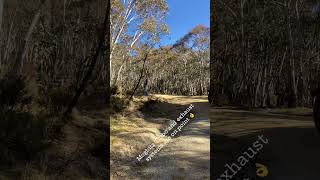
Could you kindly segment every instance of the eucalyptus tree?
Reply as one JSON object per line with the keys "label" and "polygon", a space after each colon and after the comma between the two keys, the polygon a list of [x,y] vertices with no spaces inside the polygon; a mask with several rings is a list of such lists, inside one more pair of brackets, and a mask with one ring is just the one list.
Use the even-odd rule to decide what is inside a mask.
{"label": "eucalyptus tree", "polygon": [[2,22],[3,14],[4,4],[4,0],[0,0],[0,32],[2,28]]}
{"label": "eucalyptus tree", "polygon": [[[184,36],[176,43],[172,46],[183,51],[179,51],[180,57],[184,63],[184,67],[185,75],[184,75],[187,86],[193,86],[199,88],[196,94],[203,95],[208,93],[209,73],[209,56],[210,52],[209,50],[210,32],[209,28],[202,25],[198,25],[189,32]],[[195,67],[195,71],[193,71],[187,67],[187,64],[191,64]],[[196,84],[189,83],[189,81],[190,81]]]}
{"label": "eucalyptus tree", "polygon": [[244,0],[240,1],[228,0],[219,0],[215,2],[213,14],[212,56],[211,83],[211,100],[220,101],[227,103],[252,106],[256,107],[277,106],[281,106],[285,105],[290,107],[311,105],[312,101],[310,93],[319,76],[319,26],[318,5],[311,2],[304,2],[300,0],[280,1],[262,1],[258,3],[252,0]]}
{"label": "eucalyptus tree", "polygon": [[[65,112],[65,116],[69,115],[77,104],[78,100],[85,89],[87,88],[89,81],[92,77],[94,69],[96,68],[99,57],[101,54],[105,56],[108,52],[107,50],[109,47],[107,42],[106,42],[109,37],[109,29],[107,26],[110,16],[110,1],[107,1],[106,5],[104,21],[99,29],[101,29],[98,35],[97,40],[98,38],[98,43],[92,53],[87,56],[88,59],[91,59],[91,63],[90,63],[87,71],[78,88],[75,93],[75,95],[71,101]],[[107,89],[106,93],[109,93],[109,89]],[[108,104],[108,102],[110,100],[106,100]]]}
{"label": "eucalyptus tree", "polygon": [[[118,82],[124,93],[133,94],[132,91],[139,92],[140,94],[157,93],[168,94],[191,95],[207,95],[209,79],[209,28],[199,25],[193,29],[174,44],[160,47],[153,47],[149,50],[145,50],[145,47],[138,48],[135,55],[130,56],[123,69],[123,74]],[[146,59],[146,53],[149,53]]]}
{"label": "eucalyptus tree", "polygon": [[[142,1],[136,0],[111,0],[111,9],[110,28],[111,32],[110,41],[110,67],[111,87],[117,82],[117,79],[121,73],[124,64],[126,59],[131,55],[140,41],[145,40],[159,41],[162,34],[170,32],[167,25],[165,21],[168,10],[168,6],[166,0],[146,0]],[[113,58],[117,50],[120,50],[121,47],[127,50],[123,57],[120,57],[120,62],[113,62],[113,60],[119,58]],[[115,73],[114,66],[116,63],[120,64],[117,73]],[[114,77],[115,74],[119,75],[114,78]]]}

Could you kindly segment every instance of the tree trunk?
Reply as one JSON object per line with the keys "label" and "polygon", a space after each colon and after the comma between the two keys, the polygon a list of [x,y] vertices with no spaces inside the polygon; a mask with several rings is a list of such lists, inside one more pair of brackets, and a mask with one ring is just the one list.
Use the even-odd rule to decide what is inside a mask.
{"label": "tree trunk", "polygon": [[[104,52],[105,51],[109,51],[108,46],[109,43],[105,43],[107,38],[108,40],[109,38],[109,26],[107,29],[109,19],[110,9],[110,1],[107,2],[106,14],[105,18],[101,32],[98,37],[98,40],[99,42],[97,47],[92,58],[92,60],[88,70],[78,89],[77,90],[75,95],[64,114],[64,116],[68,116],[76,105],[82,93],[85,89],[86,88],[94,70],[98,60],[100,53]],[[87,57],[90,58],[91,58],[91,56]],[[107,45],[107,46],[104,45],[108,44]]]}
{"label": "tree trunk", "polygon": [[266,92],[267,78],[267,68],[264,68],[264,73],[263,71],[264,75],[264,79],[262,87],[262,100],[261,105],[262,107],[266,107]]}
{"label": "tree trunk", "polygon": [[148,94],[148,78],[145,79],[144,88],[144,95],[147,96],[148,96],[149,92]]}
{"label": "tree trunk", "polygon": [[148,57],[148,53],[147,53],[144,58],[143,61],[143,66],[141,70],[140,76],[136,85],[133,90],[131,95],[130,96],[129,101],[131,101],[135,93],[139,86],[144,75],[145,64]]}
{"label": "tree trunk", "polygon": [[[214,71],[214,60],[212,56],[212,55],[216,54],[215,53],[214,49],[215,50],[213,42],[213,38],[210,38],[210,68],[209,66],[210,72],[210,82],[209,87],[208,100],[210,104],[213,104],[214,98],[214,85],[213,81],[215,78],[213,73]],[[212,26],[210,28],[210,34],[213,35],[214,33],[215,27],[213,27],[215,18],[214,15],[213,11],[210,11],[210,24],[212,24]],[[210,8],[213,9],[214,7],[214,2],[216,1],[211,0],[210,3]]]}
{"label": "tree trunk", "polygon": [[23,63],[23,61],[25,54],[26,46],[28,42],[30,39],[31,35],[37,24],[40,18],[41,12],[44,10],[45,6],[45,5],[48,0],[43,0],[41,3],[40,7],[38,10],[38,11],[33,18],[31,25],[30,25],[25,38],[17,49],[17,54],[15,62],[11,72],[9,72],[9,75],[16,76],[14,75],[20,74]]}
{"label": "tree trunk", "polygon": [[2,22],[3,16],[4,4],[4,0],[0,0],[0,32],[2,32]]}
{"label": "tree trunk", "polygon": [[122,71],[124,66],[129,59],[129,55],[128,57],[124,59],[116,75],[116,77],[115,77],[113,82],[111,86],[112,87],[116,86]]}
{"label": "tree trunk", "polygon": [[256,88],[255,93],[254,103],[254,107],[258,107],[258,101],[259,103],[258,95],[260,87],[261,81],[261,72],[259,72],[258,77]]}

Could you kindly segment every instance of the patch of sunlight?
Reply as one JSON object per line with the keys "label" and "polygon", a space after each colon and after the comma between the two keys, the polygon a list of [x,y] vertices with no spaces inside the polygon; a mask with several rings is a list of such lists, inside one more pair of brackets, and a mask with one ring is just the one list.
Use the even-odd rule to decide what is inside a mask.
{"label": "patch of sunlight", "polygon": [[115,116],[117,117],[112,116],[110,119],[110,124],[111,134],[114,134],[120,132],[126,132],[136,130],[134,129],[139,128],[138,123],[138,118],[130,118],[130,120],[123,116]]}
{"label": "patch of sunlight", "polygon": [[208,102],[208,96],[183,96],[169,95],[157,94],[152,95],[159,98],[165,99],[173,103],[178,103],[187,104],[193,102]]}
{"label": "patch of sunlight", "polygon": [[110,145],[112,146],[122,141],[121,140],[121,139],[115,136],[111,135],[110,138]]}

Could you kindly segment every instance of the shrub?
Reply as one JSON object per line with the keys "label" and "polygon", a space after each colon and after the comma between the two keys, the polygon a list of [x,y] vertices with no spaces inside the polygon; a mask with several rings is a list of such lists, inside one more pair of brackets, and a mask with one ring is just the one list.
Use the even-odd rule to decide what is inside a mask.
{"label": "shrub", "polygon": [[164,103],[164,101],[158,98],[149,97],[147,100],[139,110],[143,111],[144,112],[153,112],[158,110],[162,111],[161,110],[160,108],[159,110],[157,105],[160,103]]}
{"label": "shrub", "polygon": [[69,91],[62,89],[53,89],[49,91],[48,96],[48,100],[49,102],[45,103],[49,105],[48,109],[52,110],[55,113],[63,112],[64,109],[68,106],[70,102],[72,97],[73,97],[72,94],[69,93]]}
{"label": "shrub", "polygon": [[123,91],[121,87],[115,85],[111,87],[111,95],[119,95],[123,94]]}
{"label": "shrub", "polygon": [[217,95],[215,99],[214,101],[213,99],[214,104],[218,106],[228,105],[227,104],[229,103],[228,98],[229,97],[224,94],[220,94],[222,95]]}
{"label": "shrub", "polygon": [[278,96],[276,95],[270,95],[270,99],[269,106],[272,107],[276,107],[277,105],[278,100]]}
{"label": "shrub", "polygon": [[8,77],[4,79],[0,80],[0,107],[5,108],[3,107],[7,107],[11,108],[18,104],[19,103],[26,104],[30,103],[31,99],[31,97],[27,97],[26,94],[26,87],[25,82],[23,77],[19,76],[20,77]]}
{"label": "shrub", "polygon": [[120,112],[127,108],[128,104],[129,104],[128,100],[117,96],[111,96],[111,104],[110,102],[111,106],[111,109],[116,112]]}
{"label": "shrub", "polygon": [[36,118],[32,115],[28,113],[18,113],[14,111],[10,110],[6,111],[2,109],[0,112],[0,153],[2,154],[0,157],[0,163],[13,163],[17,160],[25,160],[29,161],[37,157],[49,144],[47,136],[48,123],[44,119]]}
{"label": "shrub", "polygon": [[107,163],[108,155],[107,157],[106,149],[108,149],[108,143],[111,143],[109,142],[108,142],[107,137],[102,137],[104,138],[97,138],[94,145],[90,150],[91,154],[95,157],[99,158],[102,162]]}

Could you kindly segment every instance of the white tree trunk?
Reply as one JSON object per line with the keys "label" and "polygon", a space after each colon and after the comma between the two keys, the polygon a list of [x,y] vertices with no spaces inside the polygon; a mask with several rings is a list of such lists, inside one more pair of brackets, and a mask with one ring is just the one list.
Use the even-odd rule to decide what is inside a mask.
{"label": "white tree trunk", "polygon": [[0,0],[0,32],[3,32],[1,31],[2,29],[2,21],[3,17],[2,19],[3,15],[4,4],[4,0]]}
{"label": "white tree trunk", "polygon": [[17,55],[17,58],[11,73],[9,74],[17,74],[21,72],[21,69],[23,65],[23,60],[25,56],[27,44],[29,41],[31,37],[31,35],[37,24],[40,18],[41,12],[43,11],[48,0],[44,0],[46,1],[43,1],[39,8],[37,12],[34,16],[30,26],[29,27],[27,33],[23,42],[21,46],[22,47],[19,47]]}

